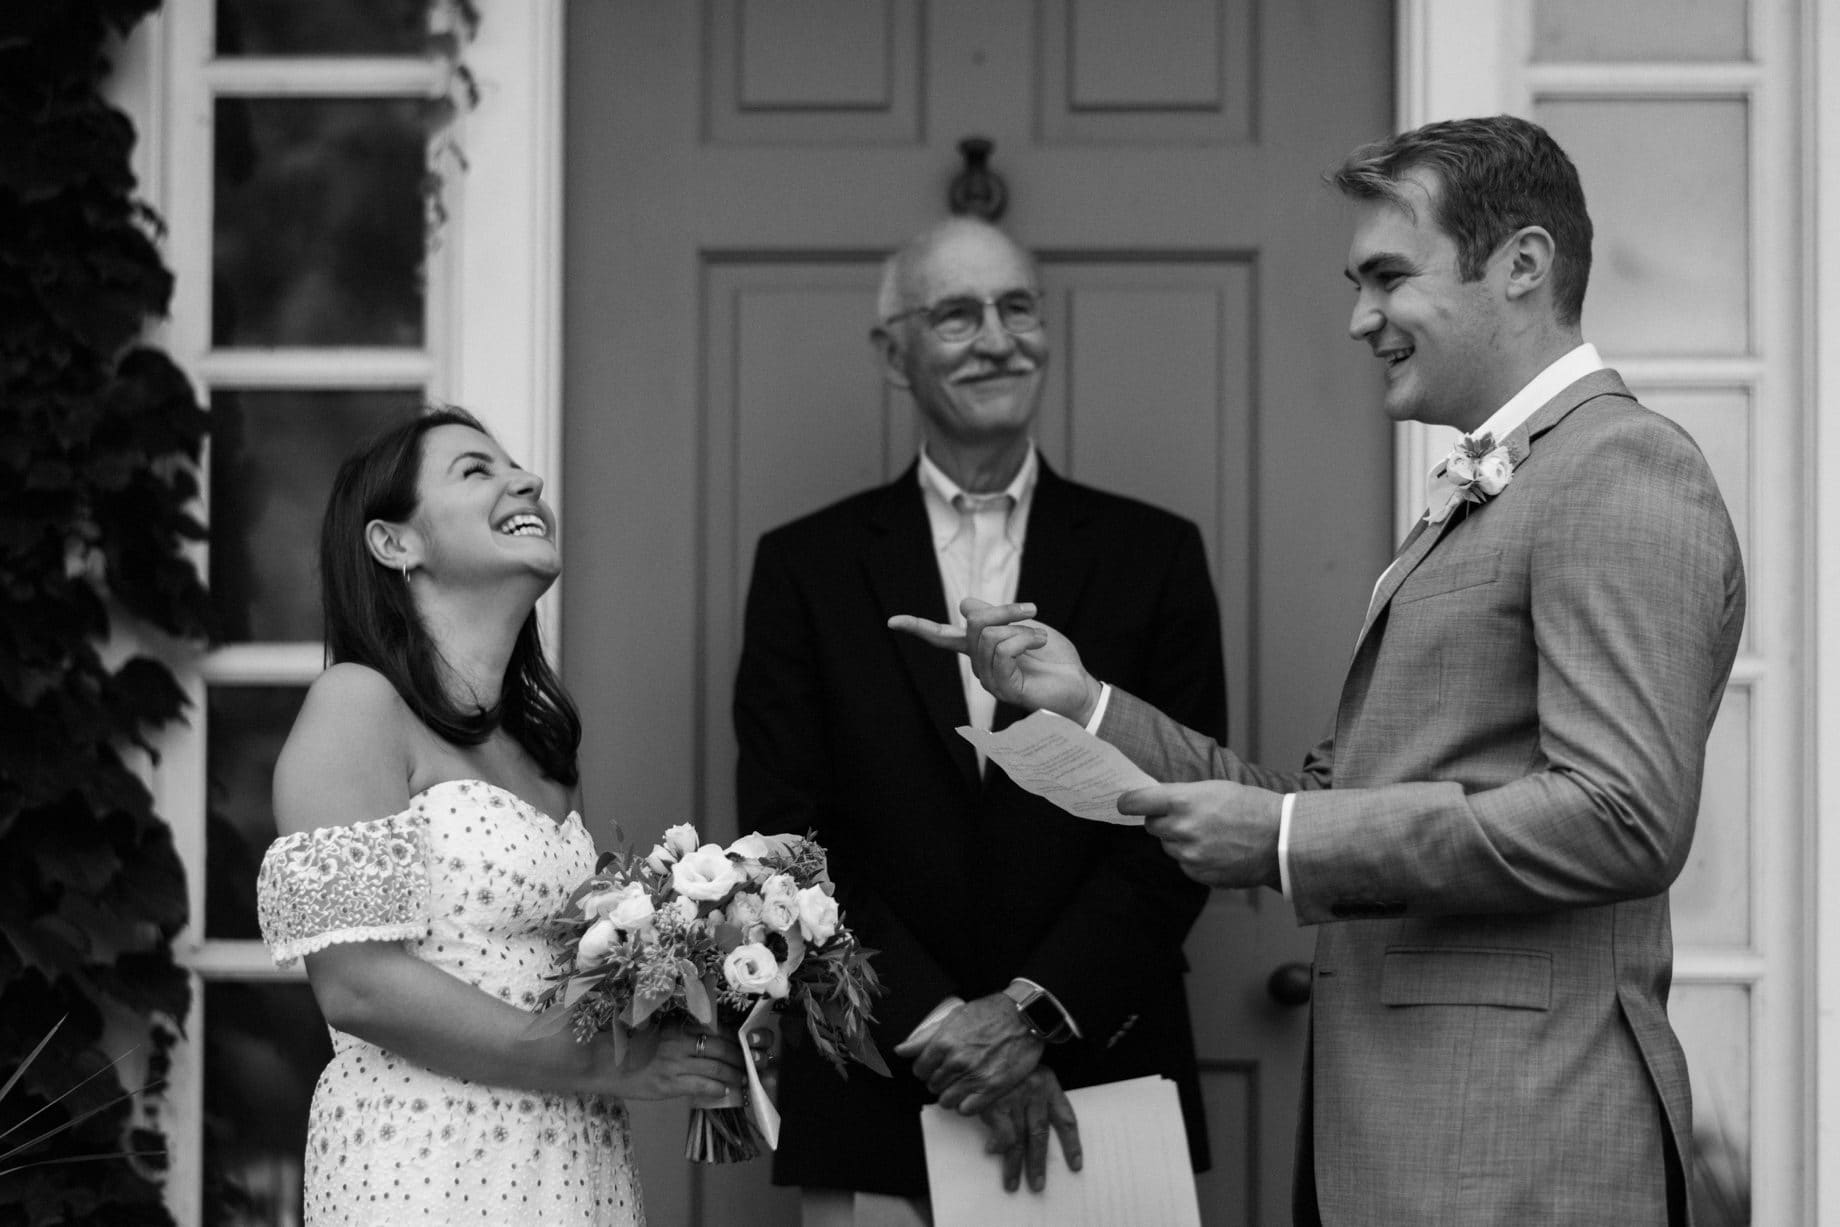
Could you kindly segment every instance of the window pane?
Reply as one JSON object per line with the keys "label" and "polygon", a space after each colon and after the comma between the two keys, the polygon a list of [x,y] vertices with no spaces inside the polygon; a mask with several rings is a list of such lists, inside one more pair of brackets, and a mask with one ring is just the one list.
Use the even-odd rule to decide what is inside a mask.
{"label": "window pane", "polygon": [[1750,351],[1750,249],[1749,186],[1752,181],[1748,105],[1743,99],[1685,99],[1580,98],[1544,100],[1534,115],[1576,162],[1595,227],[1594,256],[1583,322],[1587,334],[1605,354],[1638,356],[1741,355]]}
{"label": "window pane", "polygon": [[274,765],[306,693],[301,687],[210,687],[206,698],[208,797],[207,804],[205,934],[209,940],[260,940],[256,909],[256,877],[263,855],[277,834],[270,797]]}
{"label": "window pane", "polygon": [[295,1227],[302,1222],[302,1181],[309,1105],[314,1083],[332,1055],[328,1033],[310,989],[301,983],[263,984],[213,982],[204,987],[205,1223],[210,1227]]}
{"label": "window pane", "polygon": [[322,637],[317,570],[319,523],[337,466],[361,441],[420,410],[421,390],[312,391],[219,391],[213,393],[210,451],[210,586],[219,639],[228,643],[316,641]]}
{"label": "window pane", "polygon": [[237,0],[218,0],[216,12],[216,50],[219,55],[281,56],[327,54],[378,55],[417,55],[427,47],[429,0]]}
{"label": "window pane", "polygon": [[439,104],[424,99],[222,99],[216,102],[213,340],[217,346],[329,345],[420,346],[423,336],[424,180],[427,137]]}
{"label": "window pane", "polygon": [[1601,0],[1537,0],[1534,16],[1534,58],[1539,61],[1687,61],[1744,60],[1748,53],[1748,0],[1620,0],[1608,4]]}

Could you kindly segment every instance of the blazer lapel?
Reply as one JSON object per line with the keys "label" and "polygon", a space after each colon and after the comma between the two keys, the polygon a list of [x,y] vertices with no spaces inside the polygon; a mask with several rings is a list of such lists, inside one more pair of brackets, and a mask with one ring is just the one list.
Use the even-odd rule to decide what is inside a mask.
{"label": "blazer lapel", "polygon": [[[1509,433],[1502,443],[1516,472],[1533,452],[1537,439],[1582,405],[1601,396],[1613,395],[1633,399],[1615,370],[1602,369],[1575,381]],[[1409,536],[1399,555],[1381,578],[1375,592],[1356,643],[1357,652],[1402,583],[1455,524],[1487,506],[1466,504],[1458,507],[1441,522]]]}
{"label": "blazer lapel", "polygon": [[[1085,541],[1091,511],[1078,488],[1056,474],[1038,457],[1040,468],[1030,511],[1016,597],[1018,601],[1033,602],[1043,614],[1041,618],[1067,633],[1078,635],[1071,619],[1089,577],[1092,552]],[[993,715],[993,729],[1004,729],[1028,713],[1023,709],[1000,701]]]}
{"label": "blazer lapel", "polygon": [[[917,478],[917,465],[913,465],[882,491],[882,498],[870,516],[874,537],[864,556],[867,576],[884,617],[899,613],[917,614],[945,622],[949,617],[932,541],[931,529]],[[895,650],[915,688],[929,724],[941,738],[947,752],[970,786],[978,784],[975,750],[955,730],[969,720],[955,655],[927,645],[912,636],[883,630],[894,640]]]}

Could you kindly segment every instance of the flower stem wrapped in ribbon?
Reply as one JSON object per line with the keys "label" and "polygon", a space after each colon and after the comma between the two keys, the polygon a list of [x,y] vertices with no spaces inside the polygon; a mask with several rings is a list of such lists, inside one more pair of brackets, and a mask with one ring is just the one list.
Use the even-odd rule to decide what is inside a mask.
{"label": "flower stem wrapped in ribbon", "polygon": [[1479,504],[1500,493],[1512,480],[1515,465],[1507,446],[1497,446],[1491,433],[1485,433],[1476,437],[1464,436],[1452,450],[1431,472],[1428,482],[1427,523],[1440,524],[1462,503]]}
{"label": "flower stem wrapped in ribbon", "polygon": [[869,1032],[872,1000],[881,990],[865,950],[842,923],[822,846],[807,837],[748,835],[728,847],[702,843],[694,829],[687,824],[672,827],[644,859],[625,852],[606,857],[602,869],[577,889],[550,927],[562,950],[560,970],[538,1008],[553,1010],[582,1042],[609,1031],[622,1049],[627,1036],[646,1028],[691,1020],[708,1029],[726,1028],[738,1032],[748,1069],[749,1092],[693,1105],[685,1155],[696,1162],[727,1162],[748,1159],[777,1144],[779,1116],[761,1083],[749,1034],[760,1027],[776,1031],[778,1012],[798,1007],[811,1040],[844,1077],[851,1059],[887,1077],[889,1071]]}

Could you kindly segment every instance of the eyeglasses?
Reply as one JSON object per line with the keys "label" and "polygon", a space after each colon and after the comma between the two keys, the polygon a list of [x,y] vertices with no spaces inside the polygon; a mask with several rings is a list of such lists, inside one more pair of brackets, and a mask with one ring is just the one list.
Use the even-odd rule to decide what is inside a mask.
{"label": "eyeglasses", "polygon": [[1031,291],[1016,290],[994,297],[958,296],[946,298],[935,304],[908,309],[885,318],[883,324],[890,324],[912,315],[924,315],[927,325],[938,339],[950,343],[962,343],[975,338],[984,326],[986,307],[994,306],[1000,326],[1009,334],[1027,334],[1043,327],[1043,303],[1040,295]]}

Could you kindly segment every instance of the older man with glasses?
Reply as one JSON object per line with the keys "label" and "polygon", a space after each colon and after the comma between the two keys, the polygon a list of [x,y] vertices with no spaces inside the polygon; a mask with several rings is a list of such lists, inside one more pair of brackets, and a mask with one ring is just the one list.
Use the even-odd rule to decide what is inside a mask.
{"label": "older man with glasses", "polygon": [[781,1081],[784,1124],[774,1181],[805,1187],[805,1225],[929,1222],[919,1108],[930,1101],[982,1119],[991,1136],[993,1181],[1042,1189],[1051,1138],[1077,1169],[1080,1134],[1064,1090],[1155,1073],[1177,1081],[1196,1170],[1207,1166],[1206,1138],[1183,980],[1182,944],[1207,895],[1137,830],[1074,820],[985,766],[957,726],[1003,727],[1023,713],[993,700],[960,661],[884,629],[889,615],[923,609],[955,622],[962,598],[1034,602],[1051,623],[1075,628],[1109,671],[1192,727],[1226,737],[1226,698],[1217,605],[1197,527],[1163,510],[1061,479],[1041,459],[1032,436],[1049,354],[1039,274],[1032,256],[994,226],[958,217],[920,233],[886,261],[872,340],[886,382],[909,393],[919,415],[922,452],[901,476],[763,535],[757,549],[735,696],[741,829],[815,833],[828,848],[839,901],[889,990],[877,1003],[876,1035],[895,1077],[839,1076],[808,1046],[789,1045]]}

